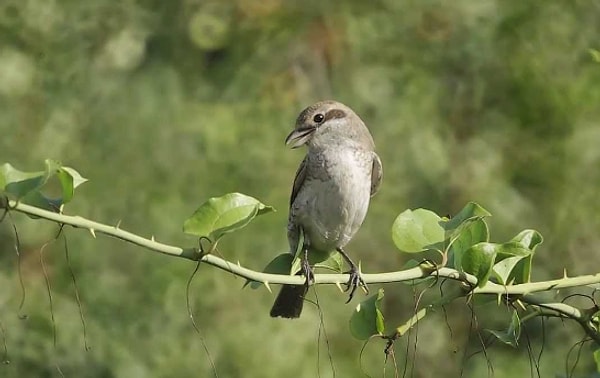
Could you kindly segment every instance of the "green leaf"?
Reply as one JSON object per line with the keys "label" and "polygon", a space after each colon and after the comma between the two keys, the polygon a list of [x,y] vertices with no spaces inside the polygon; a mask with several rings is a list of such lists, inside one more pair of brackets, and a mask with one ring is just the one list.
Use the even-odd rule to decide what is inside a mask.
{"label": "green leaf", "polygon": [[518,345],[518,339],[520,338],[521,330],[521,323],[520,319],[516,310],[514,310],[511,319],[511,323],[506,331],[486,330],[494,335],[497,339],[506,344],[516,348]]}
{"label": "green leaf", "polygon": [[396,332],[399,336],[403,336],[405,334],[413,327],[423,318],[424,318],[427,312],[426,308],[420,309],[417,313],[401,326],[397,327]]}
{"label": "green leaf", "polygon": [[450,252],[453,257],[451,261],[453,261],[453,266],[459,268],[462,266],[462,258],[464,253],[475,244],[489,241],[489,230],[486,222],[482,219],[476,219],[471,222],[469,222],[463,227],[459,227],[460,231],[453,241],[450,246]]}
{"label": "green leaf", "polygon": [[478,281],[478,286],[481,287],[486,284],[492,271],[497,252],[498,245],[493,243],[483,242],[473,246],[464,252],[461,263],[462,265],[462,270],[477,277]]}
{"label": "green leaf", "polygon": [[600,348],[595,350],[594,349],[593,356],[594,360],[596,364],[596,371],[600,373]]}
{"label": "green leaf", "polygon": [[[291,265],[292,264],[293,256],[289,253],[283,253],[278,255],[272,260],[267,264],[263,270],[264,273],[275,274],[289,274]],[[264,283],[255,281],[251,281],[247,280],[244,286],[249,284],[252,289],[257,289]]]}
{"label": "green leaf", "polygon": [[[330,267],[334,269],[339,264],[334,260],[338,259],[337,254],[341,259],[341,255],[336,251],[322,251],[311,249],[308,254],[308,259],[311,266],[319,267],[323,267],[327,268]],[[302,255],[302,251],[300,251],[294,259],[291,268],[290,274],[294,274],[301,270]]]}
{"label": "green leaf", "polygon": [[68,167],[60,167],[57,173],[59,179],[61,184],[62,190],[62,202],[66,203],[70,202],[74,195],[74,190],[80,185],[84,183],[89,180],[82,177],[77,171],[72,168]]}
{"label": "green leaf", "polygon": [[[512,268],[508,277],[505,277],[506,282],[510,282],[516,284],[530,282],[530,277],[532,266],[533,254],[536,247],[542,243],[542,237],[537,231],[531,230],[525,230],[519,234],[510,241],[501,245],[498,251],[498,261],[502,261],[506,258],[510,258],[514,256],[519,256],[521,257]],[[505,264],[510,265],[510,262]]]}
{"label": "green leaf", "polygon": [[[483,219],[484,218],[492,215],[489,212],[475,202],[470,202],[451,219],[441,223],[445,230],[445,251],[449,251],[459,238],[461,244],[453,253],[464,251],[476,243],[489,240],[489,230]],[[474,229],[470,229],[473,223],[477,223]],[[459,261],[461,256],[458,256]],[[476,239],[482,239],[477,241]]]}
{"label": "green leaf", "polygon": [[[77,171],[71,168],[62,166],[59,162],[48,159],[44,162],[46,166],[44,171],[30,172],[19,171],[11,165],[7,163],[0,166],[0,189],[24,203],[44,209],[52,211],[58,211],[62,205],[72,200],[75,188],[86,181]],[[61,195],[54,197],[50,197],[44,194],[42,190],[46,189],[51,179],[57,176]]]}
{"label": "green leaf", "polygon": [[[343,272],[344,264],[344,260],[341,254],[336,251],[335,253],[331,253],[329,257],[326,260],[314,263],[315,268],[321,268],[336,272],[341,273]],[[311,259],[309,256],[309,262]]]}
{"label": "green leaf", "polygon": [[518,263],[528,256],[511,256],[513,257],[506,258],[497,263],[493,267],[493,274],[502,285],[507,285],[512,283],[513,273]]}
{"label": "green leaf", "polygon": [[272,207],[265,205],[253,197],[238,193],[230,193],[220,197],[211,198],[199,207],[190,218],[185,221],[183,228],[184,232],[190,234],[202,237],[207,237],[214,242],[218,241],[224,234],[232,232],[242,228],[249,224],[256,216],[275,211]]}
{"label": "green leaf", "polygon": [[588,49],[589,52],[592,57],[592,58],[596,63],[600,63],[600,51],[595,49],[589,48],[591,49]]}
{"label": "green leaf", "polygon": [[31,192],[39,189],[46,183],[49,177],[46,171],[30,172],[19,171],[8,163],[4,163],[0,169],[0,173],[2,177],[1,181],[3,184],[2,190],[12,195],[18,199],[20,199]]}
{"label": "green leaf", "polygon": [[393,223],[392,230],[392,236],[394,243],[399,250],[410,253],[422,252],[431,249],[439,249],[439,245],[444,241],[444,230],[440,224],[442,219],[436,214],[430,210],[420,209],[412,210],[408,209],[400,214]]}
{"label": "green leaf", "polygon": [[543,238],[541,234],[535,230],[527,229],[522,231],[517,235],[510,241],[516,242],[520,244],[525,248],[530,250],[533,252],[537,247],[543,243]]}
{"label": "green leaf", "polygon": [[451,219],[444,223],[444,227],[446,231],[451,232],[456,229],[462,224],[471,220],[479,219],[490,216],[492,215],[488,211],[478,204],[474,202],[470,202],[454,216]]}
{"label": "green leaf", "polygon": [[365,340],[374,335],[383,335],[385,327],[384,326],[384,318],[380,308],[382,300],[384,296],[384,292],[382,288],[380,288],[377,294],[373,295],[365,300],[358,304],[350,320],[350,331],[355,338],[359,340]]}

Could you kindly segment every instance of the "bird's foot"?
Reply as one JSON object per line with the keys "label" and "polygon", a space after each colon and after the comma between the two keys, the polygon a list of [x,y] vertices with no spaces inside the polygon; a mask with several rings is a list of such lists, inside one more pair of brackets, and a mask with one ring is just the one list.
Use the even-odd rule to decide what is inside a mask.
{"label": "bird's foot", "polygon": [[313,269],[312,268],[309,263],[308,258],[303,258],[301,262],[301,271],[304,276],[305,276],[306,280],[305,285],[307,288],[315,282]]}
{"label": "bird's foot", "polygon": [[350,302],[353,298],[355,291],[359,286],[366,294],[370,293],[367,285],[362,278],[359,271],[355,265],[352,265],[350,271],[348,272],[350,275],[349,281],[346,283],[346,287],[345,292],[350,291],[348,299],[346,302],[346,304]]}

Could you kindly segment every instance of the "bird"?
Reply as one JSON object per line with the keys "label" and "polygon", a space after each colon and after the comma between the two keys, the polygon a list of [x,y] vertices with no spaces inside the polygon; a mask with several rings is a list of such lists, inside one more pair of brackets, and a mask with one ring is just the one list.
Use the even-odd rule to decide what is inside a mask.
{"label": "bird", "polygon": [[382,163],[375,151],[374,141],[365,123],[351,108],[337,101],[328,100],[318,102],[304,109],[297,118],[294,129],[285,140],[285,144],[293,149],[306,145],[307,152],[296,173],[293,183],[289,205],[287,236],[291,254],[295,256],[302,241],[300,273],[306,277],[305,285],[283,285],[270,311],[270,317],[298,318],[302,311],[305,296],[314,278],[308,258],[310,251],[332,252],[338,251],[350,267],[350,277],[346,290],[351,290],[348,303],[358,286],[366,287],[355,264],[345,252],[344,248],[360,228],[365,218],[371,197],[379,190],[383,177]]}

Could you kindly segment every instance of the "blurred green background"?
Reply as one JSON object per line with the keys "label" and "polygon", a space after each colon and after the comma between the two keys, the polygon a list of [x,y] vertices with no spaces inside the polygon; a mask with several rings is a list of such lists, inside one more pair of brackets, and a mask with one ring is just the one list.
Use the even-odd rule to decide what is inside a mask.
{"label": "blurred green background", "polygon": [[[395,216],[406,208],[426,207],[444,215],[457,212],[468,200],[475,200],[491,211],[492,240],[503,241],[525,228],[537,228],[546,238],[535,259],[534,279],[560,278],[565,267],[571,275],[600,272],[600,200],[600,65],[589,51],[600,48],[600,3],[592,1],[532,1],[512,0],[398,1],[160,0],[1,0],[0,7],[0,160],[23,170],[41,170],[44,158],[55,158],[89,178],[65,211],[123,228],[173,245],[194,246],[195,240],[182,234],[182,222],[207,198],[234,191],[249,194],[278,209],[223,241],[219,248],[225,257],[259,271],[274,255],[288,250],[285,233],[289,190],[303,151],[288,151],[283,143],[299,111],[316,100],[332,98],[350,105],[369,125],[384,166],[384,182],[364,225],[348,249],[368,273],[397,270],[411,257],[396,253],[389,232]],[[82,327],[62,243],[51,245],[45,253],[53,295],[57,340],[53,347],[51,315],[38,249],[56,233],[56,225],[14,215],[21,239],[26,321],[18,318],[21,295],[12,228],[6,220],[0,226],[0,313],[10,364],[0,366],[1,377],[58,377],[57,364],[67,377],[211,377],[212,371],[199,335],[194,332],[186,311],[185,286],[194,266],[191,262],[152,253],[103,236],[94,240],[86,231],[66,229],[71,260],[82,298],[90,350],[84,351]],[[334,287],[317,287],[329,344],[319,338],[319,313],[310,303],[299,321],[268,318],[273,295],[266,290],[241,289],[243,280],[204,265],[192,285],[192,307],[220,377],[333,377],[327,353],[329,347],[337,377],[381,376],[385,368],[382,342],[371,341],[358,361],[362,344],[351,337],[347,323],[357,299],[350,306]],[[435,313],[419,325],[417,349],[400,339],[394,352],[401,374],[407,354],[415,377],[480,377],[489,374],[483,353],[464,359],[482,347],[471,327],[502,329],[510,312],[492,305],[478,307],[476,325],[464,301],[449,307],[447,326],[443,313]],[[529,340],[535,356],[544,347],[539,369],[542,378],[564,373],[568,351],[583,335],[576,326],[556,320],[530,324],[518,350],[495,344],[486,351],[496,377],[530,376]],[[386,285],[385,316],[396,325],[413,314],[414,294],[409,285]],[[575,373],[581,376],[594,370],[589,348],[585,346]],[[390,360],[386,376],[394,376]]]}

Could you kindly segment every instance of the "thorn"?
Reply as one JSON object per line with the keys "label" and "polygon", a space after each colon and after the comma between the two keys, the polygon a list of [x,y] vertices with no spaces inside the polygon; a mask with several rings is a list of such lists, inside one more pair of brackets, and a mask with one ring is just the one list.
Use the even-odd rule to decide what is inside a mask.
{"label": "thorn", "polygon": [[237,264],[240,268],[241,266],[239,259],[238,261],[237,259]]}
{"label": "thorn", "polygon": [[568,278],[566,267],[563,272],[563,277],[564,279]]}
{"label": "thorn", "polygon": [[345,291],[342,287],[340,282],[335,282],[335,284],[338,288],[341,291],[339,292],[343,292]]}
{"label": "thorn", "polygon": [[153,234],[151,237],[151,241],[154,242],[155,242],[155,238]]}
{"label": "thorn", "polygon": [[273,293],[271,289],[270,285],[268,281],[267,281],[263,282],[263,283],[267,289],[271,294]]}
{"label": "thorn", "polygon": [[497,305],[499,306],[501,304],[502,300],[502,294],[498,293],[497,296]]}
{"label": "thorn", "polygon": [[93,228],[89,228],[89,230],[91,234],[95,239],[96,237],[95,230]]}
{"label": "thorn", "polygon": [[119,219],[115,227],[116,229],[120,229],[120,226],[122,221],[123,220]]}

